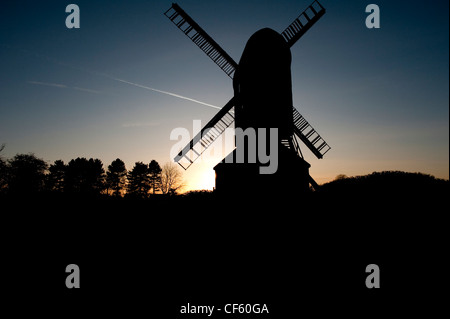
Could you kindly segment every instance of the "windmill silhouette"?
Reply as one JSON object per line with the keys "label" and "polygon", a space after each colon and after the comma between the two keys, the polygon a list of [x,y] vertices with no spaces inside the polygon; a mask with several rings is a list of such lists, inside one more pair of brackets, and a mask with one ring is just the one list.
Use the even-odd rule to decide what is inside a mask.
{"label": "windmill silhouette", "polygon": [[[308,190],[310,183],[315,190],[319,186],[309,174],[310,164],[306,162],[300,149],[299,140],[303,142],[317,158],[321,159],[330,149],[329,145],[293,106],[291,75],[291,56],[290,47],[314,25],[325,13],[325,9],[318,1],[314,1],[281,34],[269,28],[262,29],[253,34],[248,41],[238,64],[179,6],[174,3],[164,14],[233,80],[234,96],[201,130],[177,155],[173,160],[186,170],[232,123],[244,132],[249,128],[257,129],[256,141],[263,137],[267,139],[265,150],[268,150],[270,137],[275,137],[278,155],[276,172],[272,174],[260,174],[261,167],[267,166],[267,162],[252,158],[248,153],[251,141],[243,139],[244,143],[236,143],[236,149],[214,167],[216,174],[216,189],[218,193],[238,194],[252,190],[259,194],[276,189],[298,193]],[[240,151],[246,156],[240,161],[236,160]],[[256,148],[263,148],[264,144],[257,144]],[[277,130],[272,134],[271,128]]]}

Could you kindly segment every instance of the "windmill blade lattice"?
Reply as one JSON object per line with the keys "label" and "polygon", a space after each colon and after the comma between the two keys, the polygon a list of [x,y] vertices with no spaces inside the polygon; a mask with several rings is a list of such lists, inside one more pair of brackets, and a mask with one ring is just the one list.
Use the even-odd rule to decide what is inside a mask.
{"label": "windmill blade lattice", "polygon": [[204,52],[232,79],[237,66],[237,64],[202,28],[181,8],[181,7],[174,3],[164,14],[187,36]]}
{"label": "windmill blade lattice", "polygon": [[232,98],[200,131],[177,155],[173,160],[186,170],[191,164],[203,154],[206,150],[234,121],[233,109],[234,105],[234,98]]}
{"label": "windmill blade lattice", "polygon": [[326,10],[318,1],[314,1],[311,5],[300,14],[281,34],[284,38],[290,47],[299,39],[325,14]]}
{"label": "windmill blade lattice", "polygon": [[317,132],[298,111],[293,106],[294,120],[294,132],[311,151],[318,159],[321,159],[331,148],[321,136]]}

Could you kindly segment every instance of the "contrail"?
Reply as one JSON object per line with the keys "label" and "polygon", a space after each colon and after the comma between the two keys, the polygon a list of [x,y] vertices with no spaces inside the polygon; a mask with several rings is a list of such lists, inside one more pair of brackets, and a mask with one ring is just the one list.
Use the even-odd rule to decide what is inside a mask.
{"label": "contrail", "polygon": [[52,83],[47,82],[31,81],[27,81],[28,83],[36,85],[40,85],[54,87],[68,89],[72,89],[80,91],[98,94],[101,94],[102,92],[90,89],[78,87],[71,87],[64,84]]}
{"label": "contrail", "polygon": [[63,84],[53,83],[44,82],[34,81],[27,81],[28,83],[37,85],[41,85],[54,87],[63,88],[68,88],[67,86]]}
{"label": "contrail", "polygon": [[211,107],[216,109],[220,109],[222,108],[211,104],[210,104],[200,101],[187,97],[177,94],[157,89],[149,87],[139,84],[127,81],[122,79],[111,77],[110,78],[114,80],[132,85],[138,87],[157,92],[175,97],[186,100],[190,101],[203,105]]}
{"label": "contrail", "polygon": [[[138,87],[153,91],[175,97],[196,103],[217,109],[222,109],[220,107],[177,94],[153,88],[114,77],[107,74],[95,71],[90,70],[80,67],[76,67],[72,65],[66,63],[35,52],[24,49],[16,49],[26,54],[33,55],[38,58],[66,67],[85,72],[95,75],[100,76],[106,77],[110,79]],[[33,81],[29,81],[29,83],[34,84],[52,86],[62,88],[68,87],[66,86],[53,83],[49,83]],[[74,87],[74,89],[91,92],[92,93],[100,93],[100,92],[93,90]],[[1,46],[11,49],[15,49],[12,46],[8,45],[1,44]]]}

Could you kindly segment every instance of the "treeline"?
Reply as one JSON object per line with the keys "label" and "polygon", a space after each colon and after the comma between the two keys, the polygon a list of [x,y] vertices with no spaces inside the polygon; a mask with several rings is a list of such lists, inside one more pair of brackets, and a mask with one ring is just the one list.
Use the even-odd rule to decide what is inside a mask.
{"label": "treeline", "polygon": [[440,179],[428,174],[418,173],[413,173],[401,171],[383,171],[381,172],[374,172],[367,175],[348,177],[342,174],[337,176],[335,180],[321,186],[321,191],[327,193],[340,194],[344,193],[349,194],[389,194],[395,196],[401,194],[423,194],[430,193],[441,194],[448,191],[450,184],[448,180]]}
{"label": "treeline", "polygon": [[181,173],[175,163],[167,163],[162,168],[157,161],[153,160],[148,164],[141,162],[136,162],[131,170],[127,170],[124,162],[120,159],[113,160],[106,170],[101,160],[97,159],[80,157],[71,160],[66,164],[61,160],[57,160],[50,165],[42,159],[38,158],[33,154],[18,154],[10,159],[0,158],[0,194],[7,195],[25,195],[41,193],[53,193],[76,194],[93,196],[102,194],[117,197],[147,198],[156,194],[175,194],[183,187]]}

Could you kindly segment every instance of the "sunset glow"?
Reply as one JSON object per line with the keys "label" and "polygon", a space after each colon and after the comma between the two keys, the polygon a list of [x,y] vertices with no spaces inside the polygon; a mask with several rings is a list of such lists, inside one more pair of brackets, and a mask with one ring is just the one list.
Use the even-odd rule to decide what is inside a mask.
{"label": "sunset glow", "polygon": [[[184,128],[192,133],[194,119],[206,124],[233,95],[232,81],[163,15],[172,3],[165,1],[108,4],[104,2],[77,1],[81,14],[81,28],[66,29],[64,5],[58,7],[52,3],[30,3],[24,12],[19,6],[7,5],[1,12],[0,62],[1,68],[0,144],[6,144],[1,156],[9,159],[18,153],[33,153],[50,163],[62,158],[66,163],[76,157],[100,158],[105,168],[116,158],[122,159],[130,170],[137,161],[148,163],[154,159],[162,165],[171,160],[170,153],[175,142],[169,138],[175,128]],[[328,13],[292,49],[292,87],[294,106],[317,130],[332,148],[320,161],[302,144],[303,157],[311,164],[310,174],[320,183],[332,180],[339,174],[354,176],[385,170],[398,170],[431,174],[439,178],[449,179],[449,132],[448,1],[432,3],[437,15],[422,15],[430,4],[420,1],[408,6],[401,2],[379,1],[381,29],[368,29],[365,24],[365,5],[357,1],[336,2],[323,0]],[[186,0],[181,4],[234,60],[239,61],[246,42],[255,31],[267,26],[281,32],[310,1],[266,1],[256,8],[253,1],[218,2]],[[196,162],[184,173],[185,190],[214,188],[214,166],[228,154],[229,150],[221,154]]]}

